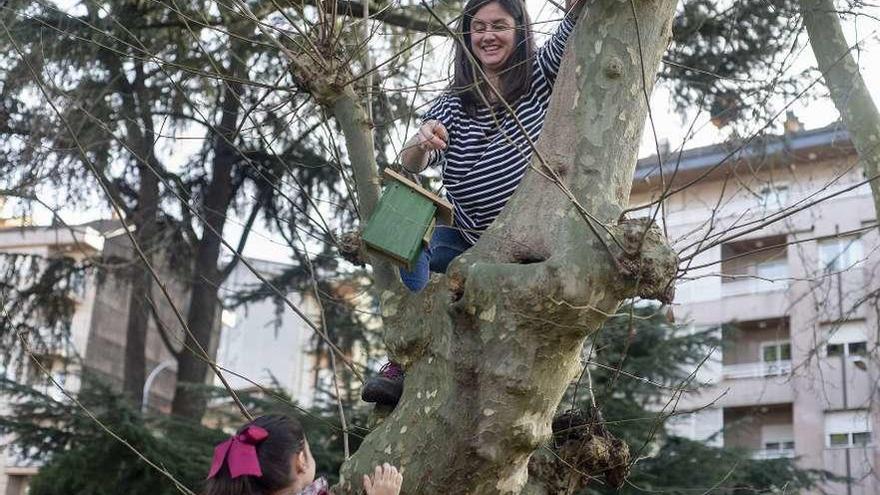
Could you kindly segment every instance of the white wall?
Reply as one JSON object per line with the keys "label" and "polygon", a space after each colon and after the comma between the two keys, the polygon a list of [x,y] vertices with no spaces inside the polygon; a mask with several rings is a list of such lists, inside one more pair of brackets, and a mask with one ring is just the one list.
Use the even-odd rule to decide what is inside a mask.
{"label": "white wall", "polygon": [[[217,358],[219,364],[247,377],[262,386],[272,386],[273,378],[300,404],[307,407],[312,403],[313,395],[312,376],[314,361],[310,351],[311,328],[287,307],[282,308],[279,321],[276,304],[271,298],[229,310],[225,309]],[[259,281],[244,264],[239,264],[224,285],[225,291],[231,291],[257,284]],[[312,322],[318,322],[316,305],[311,298],[303,298],[296,294],[287,294],[290,301],[312,318]],[[283,265],[265,262],[251,262],[267,277],[282,269]],[[252,388],[253,384],[240,378],[228,375],[229,384],[235,388]],[[216,384],[220,386],[219,379],[215,379]]]}

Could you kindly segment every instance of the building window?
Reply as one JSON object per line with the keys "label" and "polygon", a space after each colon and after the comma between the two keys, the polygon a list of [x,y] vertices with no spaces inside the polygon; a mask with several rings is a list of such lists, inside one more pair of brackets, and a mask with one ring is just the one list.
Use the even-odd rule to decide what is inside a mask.
{"label": "building window", "polygon": [[829,440],[830,446],[849,446],[849,434],[844,433],[842,434],[829,434]]}
{"label": "building window", "polygon": [[867,353],[867,343],[863,341],[859,342],[855,342],[844,344],[830,344],[826,345],[826,354],[828,357],[851,356],[865,356]]}
{"label": "building window", "polygon": [[827,344],[826,347],[826,352],[827,356],[832,357],[840,356],[845,354],[845,344]]}
{"label": "building window", "polygon": [[760,189],[758,196],[760,206],[770,209],[779,209],[788,204],[789,194],[789,187],[786,185],[776,185],[774,186],[766,186]]}
{"label": "building window", "polygon": [[786,280],[789,276],[789,272],[787,258],[762,261],[756,265],[756,273],[761,282],[765,285],[769,284],[766,290],[773,290],[772,284],[779,282],[780,283],[787,284]]}
{"label": "building window", "polygon": [[789,268],[787,257],[786,235],[777,236],[739,241],[724,244],[721,249],[722,297],[781,290],[788,288]]}
{"label": "building window", "polygon": [[848,410],[842,411],[825,412],[825,421],[826,446],[830,448],[846,448],[866,446],[872,443],[872,429],[869,415],[867,410]]}
{"label": "building window", "polygon": [[787,361],[791,360],[791,346],[789,341],[780,342],[764,343],[761,345],[762,355],[762,361],[767,362],[772,362]]}
{"label": "building window", "polygon": [[856,432],[852,433],[845,433],[829,434],[829,447],[835,447],[846,448],[868,446],[871,442],[871,432]]}
{"label": "building window", "polygon": [[861,239],[857,237],[845,237],[843,238],[832,238],[822,240],[818,242],[820,265],[820,269],[831,272],[842,271],[851,267],[863,259],[863,251]]}
{"label": "building window", "polygon": [[847,344],[848,356],[865,356],[867,353],[867,344],[864,340],[860,342],[852,342]]}
{"label": "building window", "polygon": [[754,453],[753,458],[761,459],[794,458],[795,443],[793,439],[793,428],[791,424],[766,424],[761,426],[761,445],[764,447],[759,451]]}
{"label": "building window", "polygon": [[761,358],[764,376],[784,374],[790,372],[791,352],[791,344],[787,341],[782,341],[778,342],[769,342],[761,344]]}
{"label": "building window", "polygon": [[851,434],[852,440],[852,444],[856,446],[865,446],[871,443],[871,432],[859,432]]}
{"label": "building window", "polygon": [[794,441],[784,441],[780,442],[768,442],[764,444],[765,450],[769,452],[780,452],[794,450]]}
{"label": "building window", "polygon": [[865,327],[865,323],[861,321],[850,321],[829,325],[825,330],[826,336],[825,353],[827,357],[854,356],[867,356],[867,333]]}

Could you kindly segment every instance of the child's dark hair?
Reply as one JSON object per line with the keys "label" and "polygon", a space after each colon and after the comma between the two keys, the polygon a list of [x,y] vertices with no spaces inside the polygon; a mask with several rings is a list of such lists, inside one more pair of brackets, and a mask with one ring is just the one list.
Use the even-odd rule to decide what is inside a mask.
{"label": "child's dark hair", "polygon": [[465,111],[469,114],[474,115],[478,106],[484,103],[479,91],[487,98],[490,90],[484,83],[483,78],[472,65],[478,62],[471,48],[471,23],[475,14],[482,8],[491,3],[498,3],[514,20],[516,32],[514,50],[506,62],[506,66],[500,75],[501,86],[499,90],[505,101],[511,104],[515,103],[521,96],[528,92],[533,72],[535,50],[531,27],[531,22],[523,0],[469,0],[465,5],[459,26],[459,31],[463,37],[462,42],[456,44],[453,90],[461,99]]}
{"label": "child's dark hair", "polygon": [[305,438],[302,427],[296,419],[282,415],[265,415],[257,418],[240,428],[238,433],[242,433],[248,426],[257,426],[266,430],[268,436],[256,446],[257,456],[262,473],[261,477],[245,475],[232,479],[230,474],[229,467],[225,462],[220,470],[214,477],[207,480],[203,495],[268,495],[291,485],[294,480],[294,475],[291,471],[291,458],[303,450],[305,443]]}

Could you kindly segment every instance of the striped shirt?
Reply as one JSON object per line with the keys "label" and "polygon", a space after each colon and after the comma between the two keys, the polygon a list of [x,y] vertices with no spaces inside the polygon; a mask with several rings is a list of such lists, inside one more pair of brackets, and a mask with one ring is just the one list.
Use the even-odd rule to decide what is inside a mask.
{"label": "striped shirt", "polygon": [[[448,148],[430,155],[428,166],[442,164],[442,180],[447,197],[454,207],[456,225],[470,244],[475,243],[482,233],[496,218],[515,191],[531,161],[532,149],[517,123],[505,108],[493,110],[483,105],[479,106],[475,116],[467,115],[459,97],[448,92],[438,98],[424,116],[422,120],[439,120],[448,130]],[[519,121],[532,141],[536,141],[541,133],[553,86],[569,35],[574,28],[575,18],[567,15],[549,40],[537,51],[530,89],[512,106]]]}

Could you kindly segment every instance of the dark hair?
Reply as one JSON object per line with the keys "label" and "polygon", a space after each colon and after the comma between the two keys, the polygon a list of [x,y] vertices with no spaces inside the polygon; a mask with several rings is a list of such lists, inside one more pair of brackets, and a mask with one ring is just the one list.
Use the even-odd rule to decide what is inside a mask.
{"label": "dark hair", "polygon": [[497,3],[514,19],[516,32],[514,49],[500,74],[501,87],[498,88],[505,101],[512,104],[529,90],[533,70],[534,50],[534,41],[531,29],[531,22],[523,0],[469,0],[464,8],[459,27],[462,38],[462,42],[456,44],[454,71],[453,92],[460,97],[466,112],[473,115],[480,104],[484,104],[484,98],[480,96],[480,92],[487,97],[489,90],[480,73],[473,68],[473,62],[479,63],[471,48],[471,23],[476,12],[488,4]]}
{"label": "dark hair", "polygon": [[225,462],[217,475],[206,482],[204,495],[268,495],[291,485],[294,481],[294,475],[291,471],[291,458],[303,450],[305,443],[305,438],[302,427],[296,419],[282,415],[268,415],[259,417],[241,427],[237,433],[241,433],[249,426],[258,426],[268,431],[268,436],[256,446],[257,456],[262,473],[260,477],[246,475],[231,479],[228,466]]}

